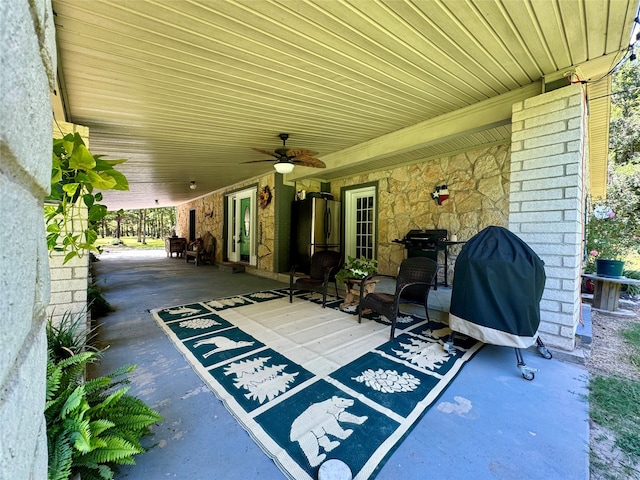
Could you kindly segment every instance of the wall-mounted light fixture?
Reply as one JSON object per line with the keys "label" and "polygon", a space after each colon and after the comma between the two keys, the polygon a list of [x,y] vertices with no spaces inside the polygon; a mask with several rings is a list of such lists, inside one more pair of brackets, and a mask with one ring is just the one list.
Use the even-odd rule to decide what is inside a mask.
{"label": "wall-mounted light fixture", "polygon": [[294,164],[292,162],[286,161],[279,161],[274,164],[274,166],[275,170],[279,173],[283,174],[287,174],[292,172],[294,168]]}
{"label": "wall-mounted light fixture", "polygon": [[190,184],[189,188],[192,190],[195,190],[197,188],[196,181],[191,181]]}

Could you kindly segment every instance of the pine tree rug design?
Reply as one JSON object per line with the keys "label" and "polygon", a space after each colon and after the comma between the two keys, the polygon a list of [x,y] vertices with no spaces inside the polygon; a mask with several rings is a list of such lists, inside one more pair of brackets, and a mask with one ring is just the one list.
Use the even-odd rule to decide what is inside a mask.
{"label": "pine tree rug design", "polygon": [[293,303],[289,303],[288,290],[271,290],[155,310],[151,314],[189,363],[242,426],[288,477],[296,480],[315,479],[320,465],[326,460],[336,458],[348,464],[356,479],[372,479],[391,453],[467,362],[481,348],[481,343],[468,339],[460,343],[455,352],[447,353],[442,347],[450,331],[446,325],[407,314],[398,321],[396,338],[390,342],[387,318],[371,315],[359,325],[354,311],[340,311],[338,299],[327,303],[329,308],[321,308],[317,294],[301,291],[296,293]]}

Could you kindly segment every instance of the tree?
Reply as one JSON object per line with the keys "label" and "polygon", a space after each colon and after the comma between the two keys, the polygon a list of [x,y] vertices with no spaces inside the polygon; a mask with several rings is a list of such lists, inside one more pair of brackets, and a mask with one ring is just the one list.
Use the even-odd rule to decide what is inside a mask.
{"label": "tree", "polygon": [[633,62],[628,62],[615,73],[612,83],[612,101],[610,131],[610,159],[614,166],[623,165],[630,163],[640,163],[640,64]]}
{"label": "tree", "polygon": [[628,62],[615,73],[612,82],[612,92],[610,134],[609,167],[609,177],[607,187],[607,197],[606,204],[615,211],[616,215],[625,221],[628,227],[629,234],[632,238],[632,248],[628,253],[632,255],[640,253],[640,71],[640,66],[636,63]]}

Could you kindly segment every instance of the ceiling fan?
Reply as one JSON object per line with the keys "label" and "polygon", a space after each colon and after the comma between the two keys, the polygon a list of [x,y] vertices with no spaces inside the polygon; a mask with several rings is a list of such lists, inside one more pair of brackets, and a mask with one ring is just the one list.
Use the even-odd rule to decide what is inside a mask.
{"label": "ceiling fan", "polygon": [[[290,148],[286,147],[286,141],[290,135],[286,133],[280,133],[279,136],[283,143],[282,147],[272,150],[268,150],[257,148],[252,149],[256,151],[276,158],[274,167],[278,173],[290,173],[296,165],[318,168],[325,168],[326,166],[322,161],[314,157],[318,153],[313,151],[301,148]],[[244,162],[242,163],[253,163],[275,161],[271,159],[259,160]]]}

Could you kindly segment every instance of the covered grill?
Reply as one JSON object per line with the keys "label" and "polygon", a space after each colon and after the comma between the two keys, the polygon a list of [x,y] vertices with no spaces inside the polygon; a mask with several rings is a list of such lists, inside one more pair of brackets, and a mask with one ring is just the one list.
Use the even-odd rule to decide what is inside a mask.
{"label": "covered grill", "polygon": [[[525,379],[533,379],[533,370],[527,367],[522,360],[520,348],[526,348],[537,342],[540,353],[546,358],[552,358],[537,335],[540,319],[539,305],[544,289],[546,279],[543,262],[527,244],[506,228],[492,226],[484,229],[465,244],[456,260],[449,319],[451,331],[462,333],[486,343],[516,348],[518,364]],[[453,334],[447,347],[453,348]]]}

